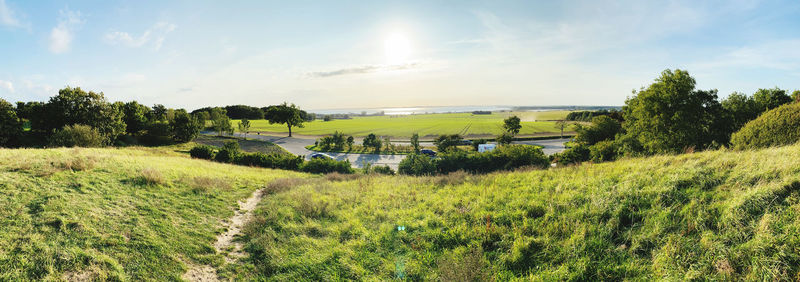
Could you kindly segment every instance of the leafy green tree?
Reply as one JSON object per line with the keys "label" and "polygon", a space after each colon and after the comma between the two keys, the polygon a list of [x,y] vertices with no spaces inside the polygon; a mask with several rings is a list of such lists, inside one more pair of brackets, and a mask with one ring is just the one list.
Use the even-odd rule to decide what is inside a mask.
{"label": "leafy green tree", "polygon": [[418,154],[420,152],[419,135],[418,133],[414,133],[411,138],[410,142],[414,152]]}
{"label": "leafy green tree", "polygon": [[212,121],[212,128],[213,128],[215,132],[217,132],[220,137],[224,134],[233,134],[234,131],[229,117],[228,116],[223,114],[224,115],[217,115],[215,119],[213,120]]}
{"label": "leafy green tree", "polygon": [[104,97],[103,93],[87,92],[79,88],[66,87],[60,90],[57,96],[51,97],[49,101],[44,108],[47,113],[39,117],[45,119],[44,121],[36,121],[31,120],[31,125],[42,126],[42,128],[35,128],[48,132],[63,128],[65,125],[82,124],[87,125],[99,131],[106,139],[106,144],[109,144],[115,140],[117,136],[123,133],[126,129],[126,125],[123,120],[123,114],[119,108],[109,103]]}
{"label": "leafy green tree", "polygon": [[148,116],[151,110],[150,108],[135,101],[131,101],[122,105],[121,107],[123,114],[123,120],[126,125],[126,132],[130,134],[138,134],[142,131],[146,129],[148,122]]}
{"label": "leafy green tree", "polygon": [[592,122],[590,126],[577,125],[576,128],[577,135],[575,139],[579,142],[582,142],[588,145],[593,145],[599,142],[609,140],[613,140],[616,135],[621,132],[622,128],[621,124],[617,121],[608,116],[597,116],[592,119]]}
{"label": "leafy green tree", "polygon": [[780,89],[776,87],[771,89],[760,89],[756,91],[753,96],[753,99],[761,111],[766,111],[771,109],[776,108],[784,104],[790,103],[793,99],[788,95],[787,95],[785,90]]}
{"label": "leafy green tree", "polygon": [[14,106],[0,97],[0,147],[7,147],[16,146],[23,131],[22,123],[17,116],[17,114]]}
{"label": "leafy green tree", "polygon": [[168,110],[165,106],[160,104],[155,104],[150,112],[148,119],[151,121],[164,121],[168,119],[167,115],[168,111]]}
{"label": "leafy green tree", "polygon": [[520,118],[515,115],[508,118],[504,120],[504,122],[503,126],[504,130],[512,135],[517,135],[522,127]]}
{"label": "leafy green tree", "polygon": [[238,126],[240,132],[242,132],[246,135],[244,135],[245,139],[246,139],[247,132],[249,131],[251,125],[250,121],[246,118],[242,118]]}
{"label": "leafy green tree", "polygon": [[800,90],[796,90],[792,92],[791,97],[792,98],[794,102],[800,102]]}
{"label": "leafy green tree", "polygon": [[510,133],[504,132],[496,137],[496,142],[500,145],[508,145],[512,143],[514,137]]}
{"label": "leafy green tree", "polygon": [[558,129],[559,127],[560,131],[560,137],[563,138],[564,138],[564,130],[573,123],[570,122],[565,120],[560,120],[555,123]]}
{"label": "leafy green tree", "polygon": [[66,125],[60,130],[56,131],[50,139],[50,145],[56,147],[99,147],[105,145],[106,138],[96,129],[86,125],[74,124],[76,125]]}
{"label": "leafy green tree", "polygon": [[733,131],[737,130],[749,121],[755,119],[764,109],[757,104],[753,98],[739,92],[734,92],[721,102],[722,107],[725,109],[730,117],[731,126]]}
{"label": "leafy green tree", "polygon": [[437,146],[437,150],[440,152],[444,152],[455,149],[457,145],[459,145],[462,139],[461,135],[455,134],[449,135],[441,135],[435,139],[434,139],[433,143]]}
{"label": "leafy green tree", "polygon": [[352,148],[354,144],[354,137],[352,136],[348,136],[346,141],[348,148],[348,150],[352,150]]}
{"label": "leafy green tree", "polygon": [[172,136],[174,140],[181,143],[188,142],[196,138],[199,133],[201,126],[197,119],[184,110],[182,109],[175,111],[173,119],[169,121],[172,132]]}
{"label": "leafy green tree", "polygon": [[717,90],[704,91],[695,89],[696,82],[687,71],[679,70],[674,71],[667,69],[649,86],[634,93],[633,97],[627,99],[623,109],[625,122],[623,126],[626,132],[637,140],[642,146],[646,153],[652,154],[659,153],[678,153],[688,148],[704,149],[710,147],[713,143],[724,144],[728,142],[729,125],[725,123],[722,106],[717,100]]}
{"label": "leafy green tree", "polygon": [[207,121],[211,120],[210,113],[207,111],[200,111],[202,112],[197,112],[192,114],[200,125],[201,129],[205,128],[206,126]]}
{"label": "leafy green tree", "polygon": [[382,146],[382,142],[375,134],[371,133],[370,134],[366,136],[363,140],[363,146],[367,148],[373,148],[376,153],[380,152],[380,150]]}
{"label": "leafy green tree", "polygon": [[298,108],[293,104],[289,105],[285,102],[282,104],[268,107],[265,114],[265,118],[267,118],[270,124],[286,124],[288,128],[289,133],[289,137],[292,137],[292,127],[297,127],[301,128],[304,127],[303,123],[305,122],[308,115],[305,111],[303,111]]}

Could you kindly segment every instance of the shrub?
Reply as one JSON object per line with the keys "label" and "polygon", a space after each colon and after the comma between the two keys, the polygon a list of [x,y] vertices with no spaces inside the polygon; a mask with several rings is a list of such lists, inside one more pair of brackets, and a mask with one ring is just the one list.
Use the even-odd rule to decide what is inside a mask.
{"label": "shrub", "polygon": [[108,140],[96,129],[86,125],[67,125],[53,135],[50,141],[51,146],[62,147],[100,147],[106,144]]}
{"label": "shrub", "polygon": [[512,143],[514,136],[506,132],[505,132],[496,137],[496,142],[500,145],[508,145]]}
{"label": "shrub", "polygon": [[732,147],[736,149],[752,149],[786,145],[796,143],[800,138],[800,131],[797,130],[800,128],[800,104],[796,103],[787,104],[766,112],[757,118],[745,124],[742,129],[732,135],[731,142]]}
{"label": "shrub", "polygon": [[401,174],[413,175],[417,176],[424,175],[431,175],[436,173],[436,165],[434,161],[429,157],[425,155],[410,154],[400,162],[398,168],[398,172]]}
{"label": "shrub", "polygon": [[210,160],[214,159],[215,155],[215,150],[213,147],[206,145],[200,145],[193,147],[189,152],[191,157],[194,158]]}
{"label": "shrub", "polygon": [[441,173],[447,173],[461,170],[473,173],[486,173],[501,170],[510,170],[516,168],[528,166],[539,167],[543,168],[547,166],[549,161],[540,148],[524,145],[511,145],[507,146],[501,146],[494,150],[482,153],[472,152],[455,152],[443,154],[437,162],[437,170]]}
{"label": "shrub", "polygon": [[583,144],[579,144],[556,155],[555,159],[559,164],[564,165],[576,163],[580,163],[589,160],[591,156],[591,152],[588,146]]}
{"label": "shrub", "polygon": [[601,141],[589,147],[590,151],[590,159],[594,162],[599,162],[612,161],[616,159],[619,147],[617,143],[613,141]]}
{"label": "shrub", "polygon": [[445,152],[451,149],[453,149],[459,144],[462,139],[461,135],[455,134],[450,135],[441,135],[435,139],[433,142],[439,152]]}
{"label": "shrub", "polygon": [[371,167],[370,172],[373,173],[388,175],[393,175],[396,173],[387,165],[383,165],[385,166],[375,166]]}
{"label": "shrub", "polygon": [[336,172],[344,174],[349,174],[354,173],[354,171],[350,164],[349,160],[341,161],[330,159],[314,159],[304,163],[300,168],[301,171],[311,173],[327,173]]}
{"label": "shrub", "polygon": [[23,132],[23,127],[17,115],[13,106],[2,98],[0,98],[0,147],[4,147],[16,145]]}
{"label": "shrub", "polygon": [[254,166],[268,168],[276,168],[288,170],[296,170],[299,168],[303,161],[302,157],[284,154],[268,154],[257,152],[252,153],[240,153],[235,160],[235,163],[241,165]]}
{"label": "shrub", "polygon": [[215,160],[219,162],[228,163],[232,163],[236,162],[237,157],[239,157],[240,151],[239,145],[237,141],[227,141],[224,145],[215,156]]}

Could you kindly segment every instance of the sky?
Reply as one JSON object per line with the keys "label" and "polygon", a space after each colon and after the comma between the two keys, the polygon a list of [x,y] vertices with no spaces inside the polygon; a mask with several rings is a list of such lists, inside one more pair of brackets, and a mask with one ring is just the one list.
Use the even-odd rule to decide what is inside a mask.
{"label": "sky", "polygon": [[650,84],[665,69],[687,69],[702,89],[718,89],[722,98],[734,91],[751,93],[760,88],[800,89],[800,1],[602,1],[216,1],[34,1],[0,0],[0,98],[10,101],[45,101],[66,85],[103,93],[111,101],[131,101],[190,109],[237,104],[260,106],[289,102],[306,109],[500,105],[515,106],[580,105],[622,105],[634,90]]}

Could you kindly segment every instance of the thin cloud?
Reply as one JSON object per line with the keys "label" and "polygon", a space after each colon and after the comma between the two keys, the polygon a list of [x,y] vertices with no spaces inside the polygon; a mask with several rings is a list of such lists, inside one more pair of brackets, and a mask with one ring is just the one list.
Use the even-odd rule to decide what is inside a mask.
{"label": "thin cloud", "polygon": [[121,45],[133,48],[137,48],[145,46],[150,46],[153,50],[158,51],[162,46],[168,34],[176,29],[176,25],[166,22],[159,22],[146,30],[140,36],[132,36],[129,32],[113,31],[106,34],[105,37],[106,42],[112,45]]}
{"label": "thin cloud", "polygon": [[76,12],[68,10],[61,10],[58,24],[51,30],[50,37],[50,51],[57,54],[66,52],[70,50],[72,41],[73,41],[75,29],[84,22],[81,16],[80,12]]}
{"label": "thin cloud", "polygon": [[15,90],[12,82],[8,81],[0,80],[0,88],[5,89],[9,92],[14,94]]}
{"label": "thin cloud", "polygon": [[309,73],[309,76],[319,78],[333,77],[336,76],[358,74],[365,74],[379,72],[384,71],[388,71],[403,70],[415,68],[420,64],[417,63],[409,63],[411,64],[391,65],[369,65],[357,67],[339,69],[331,71],[325,71],[315,72]]}
{"label": "thin cloud", "polygon": [[5,2],[5,0],[0,0],[0,24],[8,27],[17,28],[22,28],[27,27],[27,24],[22,23],[17,17],[15,13]]}

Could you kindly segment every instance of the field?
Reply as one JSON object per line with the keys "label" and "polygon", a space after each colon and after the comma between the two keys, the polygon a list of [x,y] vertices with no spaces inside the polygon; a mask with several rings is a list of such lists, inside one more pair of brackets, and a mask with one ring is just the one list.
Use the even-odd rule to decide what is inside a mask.
{"label": "field", "polygon": [[249,152],[259,152],[269,154],[289,154],[286,150],[279,146],[267,141],[260,140],[236,138],[232,137],[203,135],[202,134],[197,136],[193,142],[200,144],[208,145],[218,147],[222,147],[227,142],[232,141],[236,141],[239,145],[242,151]]}
{"label": "field", "polygon": [[800,279],[800,145],[754,152],[717,151],[676,156],[661,156],[538,171],[525,171],[476,176],[459,173],[437,177],[366,177],[356,178],[328,177],[339,181],[299,180],[282,183],[286,190],[263,199],[256,211],[256,218],[244,228],[246,248],[250,255],[242,264],[225,266],[224,273],[240,279],[309,280],[389,280],[395,278],[454,281],[485,280],[505,281],[516,278],[538,281],[659,280],[719,280],[786,281]]}
{"label": "field", "polygon": [[232,216],[237,200],[249,197],[255,190],[279,177],[301,177],[305,175],[293,172],[235,166],[190,159],[187,154],[178,152],[186,148],[166,148],[84,149],[0,149],[0,281],[81,279],[134,281],[149,280],[179,280],[188,267],[194,265],[219,265],[224,261],[212,246],[216,234],[222,232],[221,221]]}
{"label": "field", "polygon": [[[304,128],[293,128],[293,133],[308,135],[326,135],[338,130],[348,135],[363,136],[373,133],[379,136],[388,136],[406,138],[417,132],[422,137],[430,137],[442,134],[459,134],[469,136],[480,136],[497,135],[502,133],[503,119],[515,114],[520,117],[522,121],[521,135],[558,135],[560,131],[552,120],[563,119],[569,111],[549,111],[545,112],[497,112],[490,115],[473,115],[469,113],[434,114],[399,116],[368,116],[364,117],[356,116],[346,120],[339,119],[326,122],[320,117],[315,121],[306,123]],[[278,124],[270,124],[265,120],[252,120],[250,132],[265,132],[282,133],[289,132],[285,125]],[[234,120],[233,124],[234,128],[238,128],[239,120]]]}

